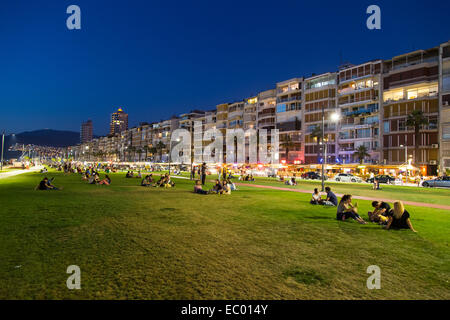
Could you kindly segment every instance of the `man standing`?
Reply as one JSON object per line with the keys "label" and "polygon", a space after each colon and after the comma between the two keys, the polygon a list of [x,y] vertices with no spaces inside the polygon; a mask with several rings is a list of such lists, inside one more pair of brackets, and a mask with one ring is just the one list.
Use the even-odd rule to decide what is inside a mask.
{"label": "man standing", "polygon": [[194,180],[195,179],[195,175],[196,169],[195,171],[195,166],[193,166],[191,170],[191,178],[190,176],[191,180]]}
{"label": "man standing", "polygon": [[204,161],[201,167],[201,177],[202,185],[205,185],[206,175],[206,164]]}

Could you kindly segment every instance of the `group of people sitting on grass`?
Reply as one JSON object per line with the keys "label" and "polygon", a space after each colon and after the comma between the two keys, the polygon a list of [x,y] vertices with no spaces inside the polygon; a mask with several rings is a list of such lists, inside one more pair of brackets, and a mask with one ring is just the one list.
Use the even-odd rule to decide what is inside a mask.
{"label": "group of people sitting on grass", "polygon": [[155,182],[154,183],[153,175],[151,174],[147,175],[143,178],[141,182],[141,186],[148,187],[163,187],[168,188],[175,187],[175,183],[170,179],[170,175],[166,173],[165,175],[161,176],[159,180]]}
{"label": "group of people sitting on grass", "polygon": [[291,178],[284,181],[286,182],[284,182],[286,185],[295,186],[297,185],[296,178],[294,177]]}
{"label": "group of people sitting on grass", "polygon": [[203,190],[202,184],[200,180],[196,180],[195,182],[194,189],[194,193],[203,194],[203,195],[210,194],[231,194],[231,191],[236,191],[237,189],[235,184],[228,178],[227,178],[222,182],[221,183],[219,179],[216,180],[214,185],[209,191]]}
{"label": "group of people sitting on grass", "polygon": [[142,178],[142,175],[140,170],[137,171],[139,172],[135,175],[133,171],[128,171],[126,174],[125,178],[134,178],[134,177],[139,179]]}
{"label": "group of people sitting on grass", "polygon": [[175,182],[172,181],[169,174],[167,173],[160,177],[160,178],[156,183],[151,186],[155,187],[159,187],[170,188],[175,187]]}
{"label": "group of people sitting on grass", "polygon": [[111,179],[108,174],[106,174],[104,179],[100,179],[100,176],[98,172],[93,169],[88,168],[83,174],[82,172],[82,180],[84,181],[88,181],[89,184],[108,185],[112,184],[111,183]]}
{"label": "group of people sitting on grass", "polygon": [[147,187],[152,186],[153,180],[153,176],[154,175],[151,174],[147,175],[143,178],[141,182],[141,186]]}
{"label": "group of people sitting on grass", "polygon": [[240,175],[238,179],[238,180],[245,181],[255,181],[255,180],[252,174],[248,174],[244,175],[245,174],[241,175]]}
{"label": "group of people sitting on grass", "polygon": [[[409,212],[405,209],[403,203],[400,201],[394,201],[394,207],[392,210],[389,204],[383,201],[373,201],[372,206],[375,210],[368,212],[369,221],[375,223],[382,225],[386,229],[411,229],[414,233],[415,231],[412,225]],[[325,190],[327,194],[325,199],[322,198],[317,188],[314,189],[310,203],[316,205],[337,206],[337,211],[336,218],[340,221],[344,221],[351,218],[362,224],[368,224],[358,213],[358,205],[352,203],[352,196],[348,194],[343,195],[339,203],[335,194],[332,192],[330,187],[326,187]]]}
{"label": "group of people sitting on grass", "polygon": [[317,188],[314,189],[310,203],[315,205],[336,206],[338,205],[338,201],[336,195],[332,192],[330,187],[325,187],[326,194],[326,198],[324,199],[323,200]]}

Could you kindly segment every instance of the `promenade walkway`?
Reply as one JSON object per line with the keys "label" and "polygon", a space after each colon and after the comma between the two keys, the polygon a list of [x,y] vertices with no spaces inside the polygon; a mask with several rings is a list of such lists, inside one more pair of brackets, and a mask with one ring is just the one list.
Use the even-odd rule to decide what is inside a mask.
{"label": "promenade walkway", "polygon": [[0,179],[2,179],[18,175],[25,173],[31,172],[35,172],[40,170],[44,167],[42,166],[35,166],[35,167],[28,169],[23,170],[21,169],[14,170],[0,173]]}

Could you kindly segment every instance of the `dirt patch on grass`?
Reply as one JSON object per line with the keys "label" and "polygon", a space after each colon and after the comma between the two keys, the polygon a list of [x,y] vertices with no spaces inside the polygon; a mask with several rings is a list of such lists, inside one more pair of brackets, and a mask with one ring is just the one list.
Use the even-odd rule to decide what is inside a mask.
{"label": "dirt patch on grass", "polygon": [[325,277],[313,270],[306,270],[299,267],[293,267],[293,268],[286,270],[283,274],[286,279],[292,279],[296,282],[301,284],[312,285],[327,285],[329,282],[329,280],[325,278]]}

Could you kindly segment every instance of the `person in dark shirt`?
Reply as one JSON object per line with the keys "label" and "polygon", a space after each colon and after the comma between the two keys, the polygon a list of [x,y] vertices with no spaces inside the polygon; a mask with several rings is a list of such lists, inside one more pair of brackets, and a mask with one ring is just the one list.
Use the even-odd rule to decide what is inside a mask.
{"label": "person in dark shirt", "polygon": [[336,195],[332,192],[330,187],[326,187],[325,190],[327,194],[326,199],[324,202],[324,205],[332,206],[336,206],[338,205],[338,201]]}
{"label": "person in dark shirt", "polygon": [[201,177],[202,185],[205,185],[206,175],[206,164],[204,161],[201,167]]}
{"label": "person in dark shirt", "polygon": [[219,180],[217,179],[215,184],[213,188],[210,191],[210,193],[221,193],[223,189],[223,187]]}
{"label": "person in dark shirt", "polygon": [[47,186],[48,182],[48,180],[49,179],[45,178],[41,181],[40,182],[38,186],[38,190],[48,190]]}
{"label": "person in dark shirt", "polygon": [[374,212],[368,211],[369,221],[378,223],[383,225],[387,224],[388,220],[388,216],[392,215],[390,206],[388,203],[381,201],[373,201],[372,204],[373,209],[374,207]]}
{"label": "person in dark shirt", "polygon": [[385,229],[389,230],[390,229],[410,229],[414,232],[418,232],[413,228],[410,218],[410,213],[406,210],[405,209],[403,204],[401,201],[397,201],[395,202],[394,203],[394,208],[392,211],[392,216],[389,217],[389,221],[385,227]]}
{"label": "person in dark shirt", "polygon": [[49,181],[47,177],[45,177],[39,184],[37,188],[39,190],[58,190],[60,189],[52,185],[50,181]]}

